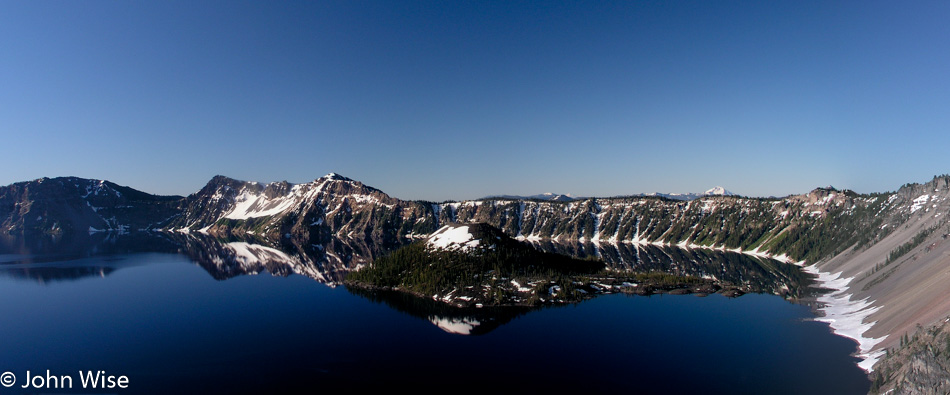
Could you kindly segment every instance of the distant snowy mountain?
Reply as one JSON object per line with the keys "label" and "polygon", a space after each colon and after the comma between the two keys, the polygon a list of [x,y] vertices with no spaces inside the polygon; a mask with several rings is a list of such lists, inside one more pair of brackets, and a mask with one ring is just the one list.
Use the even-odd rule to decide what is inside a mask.
{"label": "distant snowy mountain", "polygon": [[656,196],[674,200],[691,201],[706,196],[735,196],[735,194],[720,186],[717,186],[702,193],[649,193],[641,194],[641,196]]}
{"label": "distant snowy mountain", "polygon": [[704,196],[718,195],[721,196],[733,196],[737,195],[733,193],[720,186],[717,186],[704,192]]}
{"label": "distant snowy mountain", "polygon": [[[637,196],[656,196],[674,200],[689,201],[697,199],[706,196],[737,196],[734,193],[720,186],[717,186],[702,193],[661,193],[657,192],[641,194]],[[568,194],[543,193],[541,194],[527,196],[517,195],[495,195],[487,196],[478,200],[493,200],[497,199],[520,200],[562,201],[566,202],[583,200],[587,198],[575,196]]]}
{"label": "distant snowy mountain", "polygon": [[481,200],[488,199],[499,199],[522,200],[532,200],[555,201],[570,201],[583,199],[583,198],[574,196],[570,194],[558,194],[548,192],[550,193],[545,193],[527,196],[513,195],[495,195],[482,198]]}

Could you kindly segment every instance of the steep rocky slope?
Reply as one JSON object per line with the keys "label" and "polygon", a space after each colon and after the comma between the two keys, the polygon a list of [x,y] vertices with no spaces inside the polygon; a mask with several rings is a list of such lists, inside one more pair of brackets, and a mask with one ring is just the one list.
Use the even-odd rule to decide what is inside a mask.
{"label": "steep rocky slope", "polygon": [[182,215],[169,223],[165,228],[181,231],[202,231],[219,235],[251,234],[268,238],[284,237],[314,243],[327,242],[334,236],[373,241],[385,245],[394,245],[406,238],[425,235],[435,229],[435,218],[432,205],[395,199],[378,190],[351,179],[333,173],[310,182],[296,185],[285,182],[262,184],[235,180],[217,175],[202,190],[183,199],[181,206]]}
{"label": "steep rocky slope", "polygon": [[919,327],[914,333],[897,334],[900,342],[890,349],[871,375],[872,381],[871,393],[904,394],[950,394],[950,319],[945,319],[928,328]]}

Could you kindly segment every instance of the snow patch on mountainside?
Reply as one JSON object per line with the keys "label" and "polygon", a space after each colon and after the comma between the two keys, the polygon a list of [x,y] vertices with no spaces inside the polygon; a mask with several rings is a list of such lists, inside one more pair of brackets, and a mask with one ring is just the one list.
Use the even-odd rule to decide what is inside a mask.
{"label": "snow patch on mountainside", "polygon": [[872,307],[872,303],[866,299],[858,300],[851,300],[852,294],[846,292],[854,277],[842,278],[840,273],[820,272],[815,265],[803,268],[807,272],[816,275],[818,282],[822,288],[832,289],[833,292],[820,296],[817,301],[823,305],[819,310],[825,315],[814,320],[829,323],[834,333],[840,336],[851,338],[859,344],[859,353],[857,357],[863,360],[857,365],[869,373],[873,371],[873,367],[880,358],[886,353],[882,350],[871,352],[877,344],[885,340],[887,336],[876,338],[864,337],[864,333],[873,327],[875,322],[864,323],[870,315],[877,311],[880,307]]}
{"label": "snow patch on mountainside", "polygon": [[473,249],[479,245],[480,240],[474,239],[474,235],[470,234],[468,226],[463,226],[453,227],[447,224],[432,234],[427,241],[428,246],[434,249],[439,249],[469,251]]}
{"label": "snow patch on mountainside", "polygon": [[293,206],[297,199],[282,197],[274,199],[269,199],[263,195],[257,195],[245,190],[244,192],[235,198],[235,206],[231,211],[224,215],[224,218],[241,220],[245,220],[251,218],[276,215],[281,213]]}
{"label": "snow patch on mountainside", "polygon": [[918,197],[913,200],[913,204],[911,208],[910,212],[913,213],[919,210],[925,206],[928,202],[930,198],[930,194],[925,194]]}

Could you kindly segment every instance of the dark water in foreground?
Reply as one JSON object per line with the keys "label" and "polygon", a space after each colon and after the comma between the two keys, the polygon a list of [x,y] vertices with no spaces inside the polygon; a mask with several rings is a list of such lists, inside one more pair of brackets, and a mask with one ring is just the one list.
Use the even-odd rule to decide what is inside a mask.
{"label": "dark water in foreground", "polygon": [[375,300],[301,276],[239,275],[218,281],[187,255],[168,253],[112,253],[107,255],[31,257],[28,264],[17,254],[0,255],[0,371],[13,373],[18,380],[11,389],[0,388],[0,392],[24,391],[26,372],[73,376],[73,389],[43,391],[67,393],[80,392],[79,370],[100,370],[129,377],[129,388],[107,392],[132,393],[323,391],[409,388],[422,393],[617,391],[624,393],[835,393],[866,393],[870,384],[849,354],[855,350],[854,342],[831,334],[826,324],[809,321],[811,310],[773,295],[749,294],[733,299],[722,297],[605,295],[576,305],[503,313],[492,329],[479,336],[463,336],[441,329],[434,321],[449,329],[493,319],[482,312],[476,318],[445,318],[435,305],[429,314],[425,303],[405,307],[405,301]]}

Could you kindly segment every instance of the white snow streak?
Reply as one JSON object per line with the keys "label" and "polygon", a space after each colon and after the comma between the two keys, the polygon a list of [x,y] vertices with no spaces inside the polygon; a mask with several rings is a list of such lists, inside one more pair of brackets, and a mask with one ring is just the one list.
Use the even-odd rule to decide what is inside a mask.
{"label": "white snow streak", "polygon": [[819,310],[824,313],[824,317],[816,318],[816,321],[829,323],[835,334],[853,339],[859,344],[859,353],[857,357],[863,359],[857,365],[870,374],[873,370],[873,366],[885,352],[881,350],[870,352],[873,348],[887,337],[875,338],[864,337],[864,333],[872,327],[876,322],[865,323],[864,320],[879,309],[879,307],[872,307],[867,298],[861,300],[851,301],[852,295],[846,292],[850,283],[855,277],[841,278],[841,273],[822,272],[814,265],[803,268],[805,271],[816,275],[822,288],[827,288],[835,290],[818,298],[819,303],[823,305]]}

